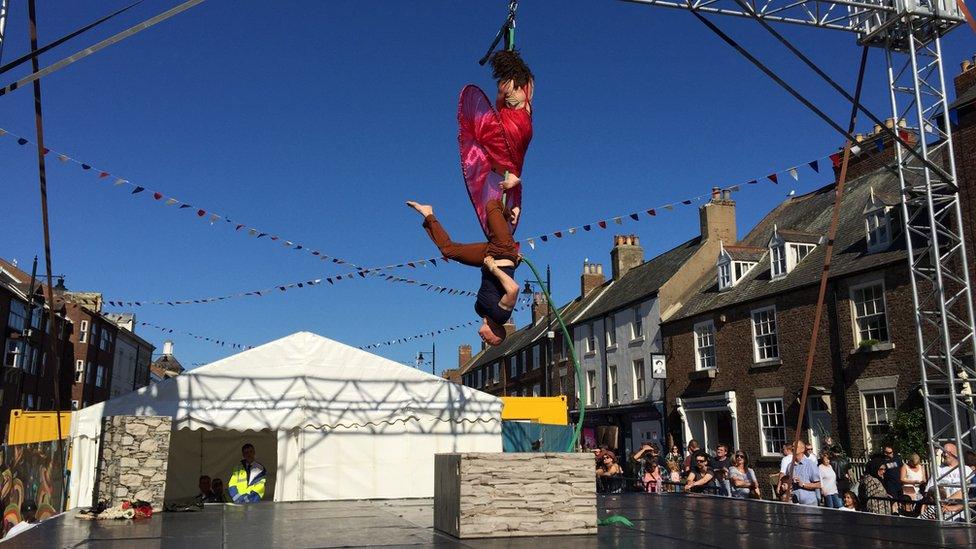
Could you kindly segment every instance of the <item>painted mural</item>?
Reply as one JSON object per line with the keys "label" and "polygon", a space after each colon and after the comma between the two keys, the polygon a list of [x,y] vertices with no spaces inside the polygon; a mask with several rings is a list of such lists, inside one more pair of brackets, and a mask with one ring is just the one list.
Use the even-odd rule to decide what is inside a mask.
{"label": "painted mural", "polygon": [[43,442],[15,445],[3,445],[0,454],[0,504],[3,510],[2,533],[5,535],[9,528],[21,521],[20,505],[27,500],[34,500],[37,505],[37,519],[42,520],[57,514],[62,507],[63,501],[62,480],[57,468],[58,458],[58,446],[56,441]]}

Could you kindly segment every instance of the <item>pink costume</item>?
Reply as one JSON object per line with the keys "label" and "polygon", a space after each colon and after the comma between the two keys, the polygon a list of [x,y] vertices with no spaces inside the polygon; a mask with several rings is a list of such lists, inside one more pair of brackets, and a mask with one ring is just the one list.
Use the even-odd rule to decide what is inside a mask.
{"label": "pink costume", "polygon": [[[527,149],[532,137],[532,120],[529,108],[514,108],[499,97],[496,111],[485,93],[478,86],[468,85],[461,90],[458,109],[459,141],[462,171],[469,195],[485,234],[488,234],[486,207],[491,200],[500,199],[503,194],[500,184],[506,171],[520,177]],[[508,209],[521,207],[521,184],[504,193]],[[527,107],[531,106],[532,83],[526,89]],[[513,234],[517,226],[512,228]]]}

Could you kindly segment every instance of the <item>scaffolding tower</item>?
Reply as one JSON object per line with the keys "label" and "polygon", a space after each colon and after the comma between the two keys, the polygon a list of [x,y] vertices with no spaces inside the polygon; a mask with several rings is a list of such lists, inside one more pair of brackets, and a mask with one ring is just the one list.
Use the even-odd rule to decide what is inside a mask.
{"label": "scaffolding tower", "polygon": [[[624,0],[633,3],[681,9],[706,14],[744,17],[774,23],[786,23],[855,33],[859,44],[884,49],[891,115],[903,135],[918,136],[908,142],[897,140],[897,170],[902,192],[901,210],[910,268],[922,392],[928,429],[930,476],[946,488],[945,493],[935,490],[938,520],[974,520],[965,483],[964,453],[976,447],[976,410],[969,380],[976,380],[973,360],[976,337],[968,262],[965,249],[950,120],[940,41],[942,36],[966,20],[955,0],[870,0],[866,1],[772,0],[714,0],[692,1],[656,0]],[[955,444],[956,467],[939,467],[946,444]]]}

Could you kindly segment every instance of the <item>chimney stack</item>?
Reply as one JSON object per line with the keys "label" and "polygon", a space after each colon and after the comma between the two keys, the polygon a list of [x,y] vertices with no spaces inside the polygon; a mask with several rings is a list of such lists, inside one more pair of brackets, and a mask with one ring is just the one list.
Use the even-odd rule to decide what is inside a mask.
{"label": "chimney stack", "polygon": [[635,235],[614,235],[614,246],[611,251],[612,275],[614,281],[618,280],[630,270],[640,265],[644,262],[644,250],[640,245],[639,238]]}
{"label": "chimney stack", "polygon": [[581,297],[585,297],[595,289],[602,285],[605,281],[605,277],[601,264],[596,264],[585,261],[583,265],[583,273],[581,276]]}
{"label": "chimney stack", "polygon": [[723,190],[717,187],[713,187],[711,200],[699,208],[700,224],[700,233],[702,240],[721,241],[727,244],[733,244],[737,242],[737,234],[735,214],[735,202],[731,199],[731,190]]}
{"label": "chimney stack", "polygon": [[532,323],[534,325],[545,319],[549,310],[548,302],[543,293],[535,293],[533,296],[533,301],[531,309],[532,315]]}
{"label": "chimney stack", "polygon": [[976,55],[973,60],[967,59],[962,62],[960,74],[954,78],[954,82],[956,97],[960,97],[976,84]]}
{"label": "chimney stack", "polygon": [[506,337],[510,336],[515,333],[517,329],[514,319],[510,318],[503,326],[506,332]]}
{"label": "chimney stack", "polygon": [[472,349],[471,345],[467,344],[463,344],[458,346],[458,368],[460,369],[464,367],[470,361],[472,357]]}
{"label": "chimney stack", "polygon": [[[896,140],[885,132],[880,125],[874,125],[872,133],[856,135],[858,149],[853,149],[849,162],[847,176],[848,181],[879,169],[896,161]],[[885,119],[885,128],[896,131],[899,137],[911,145],[917,144],[918,134],[913,130],[908,129],[907,122],[903,119],[896,123],[894,118]],[[840,162],[833,166],[835,178],[839,178],[841,167]],[[837,154],[843,154],[841,149]]]}
{"label": "chimney stack", "polygon": [[173,356],[173,349],[174,345],[171,340],[164,341],[162,354],[164,355]]}

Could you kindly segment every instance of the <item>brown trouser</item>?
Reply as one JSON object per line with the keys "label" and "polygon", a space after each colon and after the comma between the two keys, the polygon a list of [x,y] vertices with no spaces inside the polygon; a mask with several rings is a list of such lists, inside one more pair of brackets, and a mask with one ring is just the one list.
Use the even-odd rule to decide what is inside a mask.
{"label": "brown trouser", "polygon": [[519,255],[517,246],[512,237],[511,227],[506,218],[504,210],[500,200],[491,200],[486,207],[489,242],[461,244],[452,241],[446,231],[434,215],[427,216],[424,220],[423,225],[429,236],[438,248],[443,256],[469,266],[481,267],[486,256],[491,256],[497,259],[509,259],[517,264]]}

